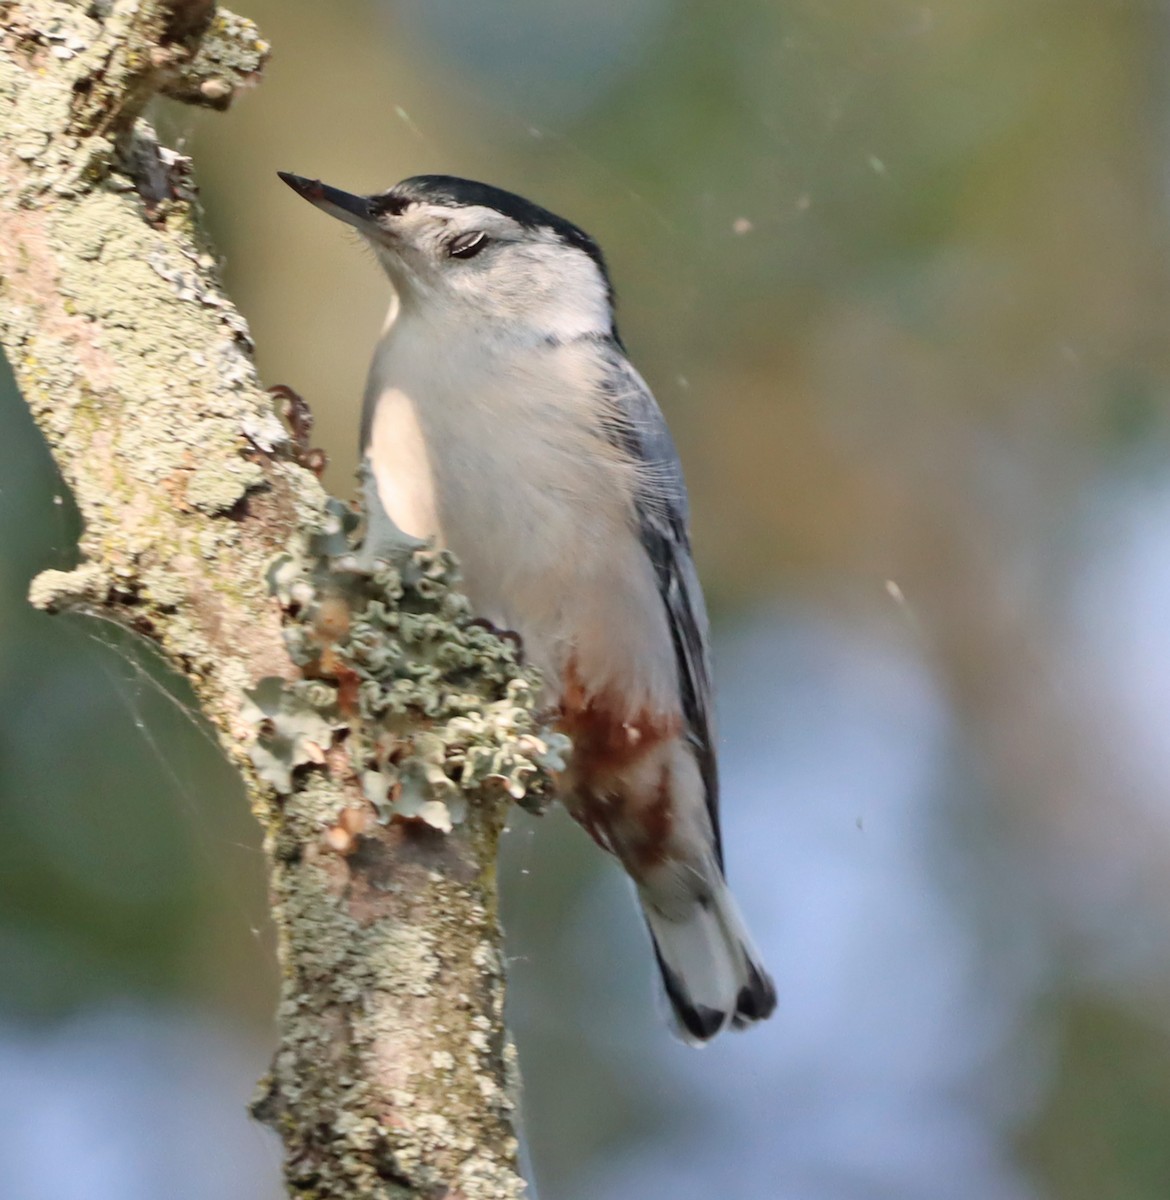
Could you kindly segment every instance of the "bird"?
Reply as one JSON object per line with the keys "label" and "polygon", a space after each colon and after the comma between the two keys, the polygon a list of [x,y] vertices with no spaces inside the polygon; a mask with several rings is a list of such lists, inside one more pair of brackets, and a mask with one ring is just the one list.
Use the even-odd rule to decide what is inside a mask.
{"label": "bird", "polygon": [[573,749],[558,782],[558,797],[577,822],[626,869],[639,899],[678,1034],[690,1044],[704,1044],[724,1029],[748,1027],[773,1013],[777,996],[725,880],[720,821],[708,620],[690,545],[687,491],[674,442],[652,393],[629,360],[615,322],[615,295],[598,242],[571,221],[502,188],[448,175],[415,175],[378,194],[356,195],[293,173],[278,174],[303,199],[359,231],[393,285],[390,310],[370,366],[359,436],[370,524],[387,517],[393,530],[448,548],[460,562],[463,589],[480,619],[517,636]]}

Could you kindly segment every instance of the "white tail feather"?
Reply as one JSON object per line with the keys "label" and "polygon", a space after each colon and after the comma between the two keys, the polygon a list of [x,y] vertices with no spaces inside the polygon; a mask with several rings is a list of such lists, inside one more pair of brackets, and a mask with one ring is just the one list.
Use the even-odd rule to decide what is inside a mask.
{"label": "white tail feather", "polygon": [[653,892],[644,888],[640,892],[644,914],[655,946],[667,994],[677,1019],[679,1035],[691,1043],[703,1043],[728,1026],[740,1028],[769,1016],[776,1003],[772,981],[763,968],[725,881],[719,875],[707,896],[690,898],[681,906],[675,894],[668,913],[655,904]]}

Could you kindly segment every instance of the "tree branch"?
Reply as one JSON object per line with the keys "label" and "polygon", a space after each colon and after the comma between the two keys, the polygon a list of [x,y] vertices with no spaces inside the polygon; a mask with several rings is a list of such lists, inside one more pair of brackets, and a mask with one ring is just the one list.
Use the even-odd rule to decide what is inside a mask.
{"label": "tree branch", "polygon": [[268,49],[249,21],[218,11],[210,0],[0,0],[0,289],[0,337],[19,384],[75,496],[84,521],[81,567],[71,573],[47,572],[33,583],[32,602],[49,609],[100,610],[152,639],[188,678],[246,783],[253,810],[264,827],[283,973],[278,1052],[254,1110],[284,1138],[289,1193],[323,1198],[458,1197],[481,1200],[519,1196],[510,1057],[502,1019],[503,975],[493,868],[507,794],[540,797],[557,753],[532,713],[535,690],[504,644],[470,622],[446,555],[404,546],[392,563],[356,568],[353,520],[305,468],[256,377],[246,325],[221,289],[195,207],[188,160],[161,146],[140,114],[157,93],[221,108],[258,76]]}

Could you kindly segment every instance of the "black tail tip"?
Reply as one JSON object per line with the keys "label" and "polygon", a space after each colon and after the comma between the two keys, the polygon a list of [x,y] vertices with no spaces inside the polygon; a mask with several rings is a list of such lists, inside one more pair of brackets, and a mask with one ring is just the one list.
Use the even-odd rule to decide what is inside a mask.
{"label": "black tail tip", "polygon": [[659,953],[657,957],[666,994],[684,1039],[695,1044],[706,1044],[727,1026],[736,1030],[743,1029],[770,1016],[776,1007],[776,995],[774,983],[769,975],[753,963],[748,964],[749,978],[738,994],[734,1013],[693,1003],[683,988],[678,977],[666,964]]}
{"label": "black tail tip", "polygon": [[775,1010],[777,999],[774,983],[769,975],[753,963],[749,963],[749,981],[738,993],[736,1011],[732,1019],[732,1027],[736,1029],[746,1028],[753,1023],[767,1019]]}

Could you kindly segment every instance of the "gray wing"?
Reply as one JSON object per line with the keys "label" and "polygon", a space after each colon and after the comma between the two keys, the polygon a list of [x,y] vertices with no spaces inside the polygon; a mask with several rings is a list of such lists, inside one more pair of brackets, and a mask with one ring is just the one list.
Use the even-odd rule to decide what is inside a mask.
{"label": "gray wing", "polygon": [[722,868],[722,852],[718,808],[718,787],[707,613],[690,546],[688,501],[681,466],[671,434],[654,397],[615,341],[606,346],[608,393],[612,404],[605,418],[605,434],[638,464],[641,483],[635,502],[639,537],[655,569],[659,594],[667,610],[680,680],[684,718],[704,783],[707,806],[715,838],[716,854]]}

